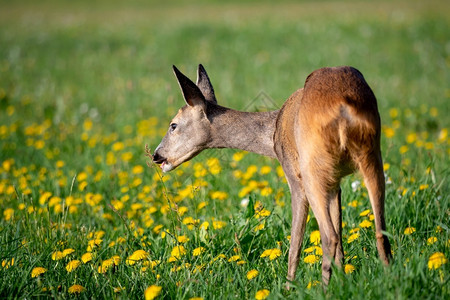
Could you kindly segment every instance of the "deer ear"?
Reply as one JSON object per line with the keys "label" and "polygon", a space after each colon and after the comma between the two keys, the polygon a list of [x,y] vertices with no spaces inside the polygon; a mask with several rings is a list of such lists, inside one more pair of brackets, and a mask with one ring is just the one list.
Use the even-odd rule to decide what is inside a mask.
{"label": "deer ear", "polygon": [[206,71],[203,66],[199,63],[198,70],[197,79],[197,83],[196,83],[199,88],[207,101],[210,101],[217,105],[217,102],[212,84],[211,83]]}
{"label": "deer ear", "polygon": [[200,105],[205,111],[206,107],[205,98],[199,88],[188,78],[183,74],[173,65],[173,69],[175,76],[176,76],[184,98],[186,102],[190,106],[195,106]]}

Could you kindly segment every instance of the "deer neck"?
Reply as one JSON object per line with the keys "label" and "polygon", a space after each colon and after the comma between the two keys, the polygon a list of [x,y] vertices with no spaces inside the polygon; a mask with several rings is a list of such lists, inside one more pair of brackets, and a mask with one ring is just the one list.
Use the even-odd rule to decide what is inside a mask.
{"label": "deer neck", "polygon": [[276,158],[273,138],[275,130],[277,116],[279,111],[261,112],[242,112],[215,105],[208,109],[208,117],[211,123],[211,139],[208,148],[230,148],[243,150],[256,153],[270,157]]}

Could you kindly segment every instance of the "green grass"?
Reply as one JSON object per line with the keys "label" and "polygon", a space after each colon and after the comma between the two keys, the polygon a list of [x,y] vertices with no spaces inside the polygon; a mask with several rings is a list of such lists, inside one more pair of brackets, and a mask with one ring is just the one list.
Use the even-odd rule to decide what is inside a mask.
{"label": "green grass", "polygon": [[[79,298],[143,298],[146,288],[153,285],[162,287],[159,298],[188,299],[192,297],[252,299],[260,289],[270,290],[269,298],[392,299],[445,299],[449,297],[449,262],[431,270],[428,259],[436,252],[450,259],[449,156],[450,41],[449,1],[390,1],[373,3],[369,1],[283,2],[276,5],[251,1],[229,3],[180,1],[164,4],[140,1],[57,2],[1,1],[0,6],[0,258],[0,298],[71,298],[70,287],[77,285],[84,287]],[[354,174],[343,181],[343,206],[345,263],[355,267],[351,274],[335,270],[326,294],[322,292],[320,261],[310,264],[302,261],[309,253],[303,252],[294,291],[285,291],[291,214],[289,191],[275,161],[254,155],[229,150],[208,151],[164,177],[145,155],[145,144],[154,149],[163,135],[170,119],[183,102],[171,68],[173,63],[194,80],[197,63],[202,63],[209,73],[220,104],[242,110],[263,107],[280,107],[287,97],[301,86],[309,73],[322,66],[353,65],[363,73],[376,94],[383,123],[382,149],[389,183],[386,189],[386,211],[388,230],[394,253],[393,265],[385,269],[377,258],[373,228],[361,228],[360,224],[371,216],[360,216],[370,206],[364,186],[354,183],[362,179]],[[311,212],[303,249],[314,246],[309,237],[318,226]],[[89,252],[93,253],[93,259],[68,272],[65,266]],[[176,245],[183,245],[187,253],[172,262],[168,261]],[[149,256],[134,263],[128,260],[135,250],[144,250]],[[266,249],[280,249],[280,256],[273,259],[259,257]],[[54,259],[55,253],[68,249],[75,251],[60,259]],[[115,255],[121,260],[115,265],[102,269]],[[46,268],[46,273],[32,277],[35,267]],[[254,269],[260,273],[253,279],[247,279],[247,272]],[[192,252],[200,246],[205,250],[197,257]],[[347,242],[358,227],[359,238]],[[240,205],[243,198],[251,199],[247,207]],[[188,242],[178,243],[178,236],[189,238]],[[407,227],[416,229],[412,234],[404,234]],[[262,216],[254,210],[264,208]],[[87,247],[97,239],[97,246]]]}

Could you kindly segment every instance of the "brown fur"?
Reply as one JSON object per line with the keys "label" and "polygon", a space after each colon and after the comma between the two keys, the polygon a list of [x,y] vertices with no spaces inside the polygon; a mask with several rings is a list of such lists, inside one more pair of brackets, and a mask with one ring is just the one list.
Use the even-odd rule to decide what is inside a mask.
{"label": "brown fur", "polygon": [[306,80],[304,87],[295,92],[285,103],[279,111],[256,113],[241,112],[218,106],[214,91],[204,68],[199,65],[197,86],[175,68],[174,69],[187,104],[179,112],[172,122],[178,125],[176,130],[170,129],[156,150],[153,158],[155,162],[161,163],[164,171],[169,171],[208,148],[237,148],[277,158],[280,162],[286,176],[291,193],[292,225],[287,277],[289,281],[294,280],[299,261],[300,251],[306,225],[306,219],[310,206],[318,222],[321,235],[323,252],[322,276],[324,284],[328,284],[331,274],[331,264],[342,265],[344,256],[342,244],[341,195],[340,182],[343,177],[359,170],[364,178],[375,218],[375,225],[378,252],[382,261],[387,265],[391,257],[389,240],[383,233],[386,229],[384,214],[384,177],[380,146],[380,119],[375,96],[360,72],[352,67],[323,68],[313,72]]}

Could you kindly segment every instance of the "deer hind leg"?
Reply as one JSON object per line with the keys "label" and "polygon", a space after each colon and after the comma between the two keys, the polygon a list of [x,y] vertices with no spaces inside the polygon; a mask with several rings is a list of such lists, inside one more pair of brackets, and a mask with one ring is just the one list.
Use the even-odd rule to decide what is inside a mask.
{"label": "deer hind leg", "polygon": [[291,193],[292,221],[290,245],[288,261],[287,288],[288,290],[290,286],[288,281],[294,281],[300,257],[301,248],[306,226],[306,222],[309,208],[309,205],[305,195],[301,181],[299,177],[292,174],[292,175],[286,172],[286,177],[287,177]]}
{"label": "deer hind leg", "polygon": [[[333,219],[338,223],[338,219],[340,220],[339,214],[333,217],[332,216],[336,209],[331,209],[332,206],[337,208],[337,199],[339,199],[339,188],[330,189],[325,180],[320,180],[320,176],[314,173],[309,176],[305,177],[305,187],[306,195],[314,214],[318,222],[321,236],[323,253],[322,272],[322,280],[325,286],[328,285],[331,276],[332,268],[332,262],[336,260],[340,262],[343,255],[342,251],[342,247],[340,243],[340,237],[333,223]],[[336,223],[337,227],[341,224],[337,224]]]}
{"label": "deer hind leg", "polygon": [[367,188],[375,220],[375,226],[377,243],[377,247],[380,258],[387,266],[392,258],[391,251],[391,246],[387,236],[382,233],[386,230],[384,201],[385,199],[385,182],[382,159],[380,154],[372,152],[364,157],[359,164],[359,167],[364,179],[365,184]]}
{"label": "deer hind leg", "polygon": [[341,190],[340,187],[334,197],[330,203],[330,213],[334,229],[338,236],[338,242],[336,250],[335,259],[335,263],[338,267],[342,267],[344,256],[343,248],[342,243],[342,219],[341,196]]}

